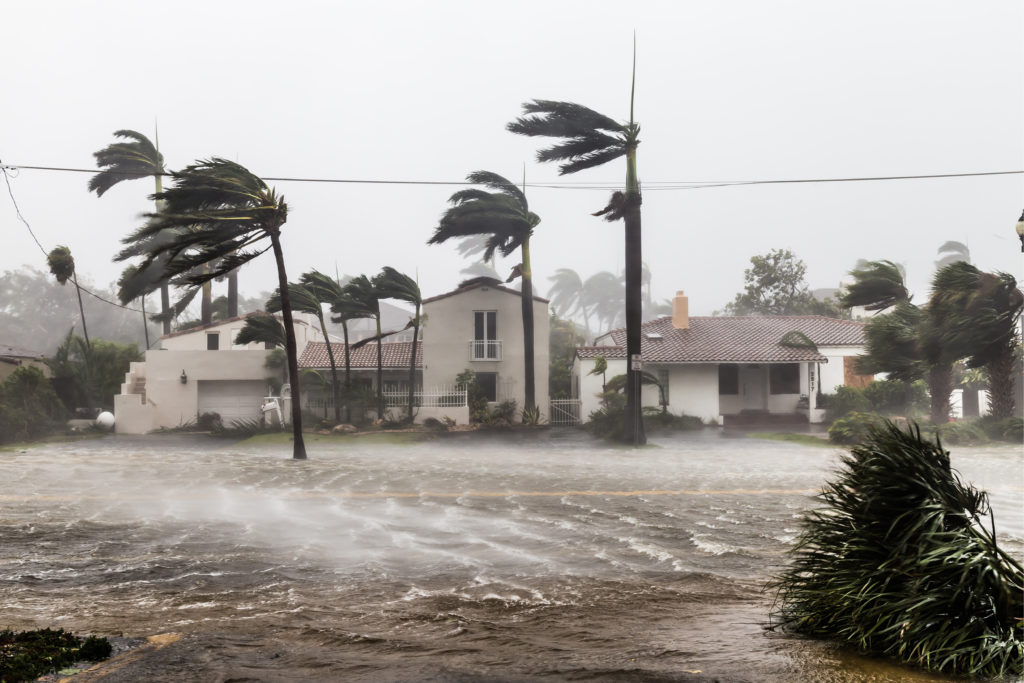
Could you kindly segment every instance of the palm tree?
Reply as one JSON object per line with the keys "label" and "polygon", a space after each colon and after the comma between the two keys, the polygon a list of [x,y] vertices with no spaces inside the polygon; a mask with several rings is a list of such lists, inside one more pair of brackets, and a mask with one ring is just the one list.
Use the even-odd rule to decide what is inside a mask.
{"label": "palm tree", "polygon": [[[380,297],[377,285],[377,277],[372,280],[365,275],[359,275],[348,282],[343,288],[343,292],[347,299],[350,307],[348,319],[363,318],[373,318],[376,324],[377,360],[377,419],[384,419],[383,376],[380,309],[379,305]],[[346,338],[346,366],[349,362],[348,351],[348,343]],[[336,317],[331,319],[337,321]]]}
{"label": "palm tree", "polygon": [[[87,190],[94,191],[100,197],[121,181],[153,176],[156,194],[162,192],[162,177],[165,172],[163,157],[157,146],[144,135],[133,130],[123,129],[115,132],[114,137],[128,140],[124,142],[116,142],[94,153],[98,167],[102,170],[90,178]],[[161,318],[164,334],[170,333],[170,314],[169,288],[166,282],[159,287],[161,295]],[[144,297],[147,291],[138,295]]]}
{"label": "palm tree", "polygon": [[[325,338],[331,369],[335,422],[340,424],[340,386],[337,375],[337,364],[329,335],[327,331],[322,313],[322,305],[327,304],[333,307],[336,303],[343,298],[342,288],[338,281],[314,269],[300,275],[300,282],[316,299],[320,305],[318,318]],[[347,323],[342,321],[345,334],[346,374],[346,389],[348,386],[350,369],[347,334]]]}
{"label": "palm tree", "polygon": [[890,261],[873,261],[864,263],[850,273],[854,280],[840,299],[840,305],[846,308],[862,305],[866,310],[883,311],[892,308],[892,313],[875,316],[865,325],[866,353],[857,360],[857,371],[864,374],[888,373],[890,378],[908,382],[925,377],[928,383],[931,403],[930,418],[935,425],[949,422],[949,399],[952,389],[952,366],[955,359],[947,348],[935,343],[937,329],[929,312],[911,303],[911,296],[905,286],[902,272],[898,265]]}
{"label": "palm tree", "polygon": [[[288,287],[292,310],[314,315],[317,319],[326,344],[332,374],[335,423],[341,423],[338,391],[339,386],[336,366],[332,348],[323,313],[321,299],[313,289],[301,283],[290,283]],[[276,290],[266,302],[266,310],[270,313],[277,313],[282,309],[280,290]]]}
{"label": "palm tree", "polygon": [[332,315],[331,319],[333,323],[338,323],[342,326],[344,346],[345,374],[344,384],[346,396],[346,421],[351,423],[351,361],[349,337],[347,325],[348,321],[366,317],[359,303],[352,299],[350,295],[344,291],[344,287],[340,285],[339,280],[334,280],[335,284],[338,288],[338,292],[331,297],[329,302]]}
{"label": "palm tree", "polygon": [[[516,134],[561,138],[561,142],[538,152],[537,159],[542,162],[554,161],[563,162],[558,170],[562,176],[598,166],[623,156],[627,157],[625,192],[615,192],[608,206],[598,213],[610,221],[623,219],[625,226],[626,282],[625,293],[627,352],[629,358],[638,357],[641,352],[642,297],[641,196],[637,175],[636,156],[640,128],[633,115],[633,95],[635,91],[635,55],[634,51],[634,80],[631,94],[629,123],[623,124],[579,104],[558,101],[536,100],[523,104],[524,115],[507,125],[508,130]],[[627,367],[626,407],[623,439],[636,445],[646,443],[641,416],[641,385],[638,372],[631,363]]]}
{"label": "palm tree", "polygon": [[81,317],[86,347],[91,349],[87,328],[80,288],[77,282],[74,259],[68,247],[62,245],[54,248],[47,256],[47,261],[50,271],[62,286],[70,279],[75,286]]}
{"label": "palm tree", "polygon": [[589,319],[589,306],[582,279],[575,270],[567,268],[559,268],[554,275],[548,278],[552,283],[547,295],[550,299],[552,307],[561,318],[568,319],[578,313],[582,314],[587,339],[591,338],[591,329]]}
{"label": "palm tree", "polygon": [[968,367],[985,369],[992,416],[1000,419],[1013,416],[1015,403],[1013,390],[1014,362],[1019,346],[1017,323],[1024,305],[1024,298],[1013,276],[1005,273],[985,273],[964,261],[956,261],[940,269],[934,277],[932,295],[928,305],[936,330],[931,342],[955,356],[966,358]]}
{"label": "palm tree", "polygon": [[[285,201],[261,179],[239,164],[219,158],[198,162],[172,174],[175,186],[153,196],[162,203],[157,213],[148,214],[149,222],[124,239],[124,244],[145,243],[150,246],[140,267],[144,269],[159,261],[163,264],[163,281],[197,286],[228,273],[271,249],[276,261],[286,337],[286,353],[292,389],[292,418],[294,439],[293,454],[294,459],[306,459],[302,433],[297,350],[287,279],[280,236],[288,211]],[[215,264],[205,272],[195,273],[195,268]],[[116,259],[126,258],[124,250]],[[259,244],[264,240],[270,241],[269,245]]]}
{"label": "palm tree", "polygon": [[622,279],[608,271],[600,271],[587,278],[583,286],[584,293],[587,301],[592,302],[591,311],[595,316],[600,327],[594,336],[621,326],[624,304],[624,288]]}
{"label": "palm tree", "polygon": [[492,172],[477,171],[466,176],[468,181],[496,191],[492,192],[475,188],[464,189],[453,194],[449,200],[451,206],[442,217],[428,244],[438,244],[453,238],[486,235],[484,261],[490,260],[498,250],[506,257],[519,248],[521,255],[520,273],[522,277],[521,300],[524,342],[525,389],[524,410],[532,410],[536,407],[535,392],[534,328],[530,237],[541,219],[530,210],[525,193],[504,177]]}
{"label": "palm tree", "polygon": [[421,317],[422,296],[417,281],[389,266],[385,266],[376,280],[380,296],[384,299],[395,299],[409,303],[414,306],[414,317],[409,321],[413,328],[413,338],[410,358],[408,398],[408,419],[411,424],[414,417],[415,367],[419,329],[422,322]]}

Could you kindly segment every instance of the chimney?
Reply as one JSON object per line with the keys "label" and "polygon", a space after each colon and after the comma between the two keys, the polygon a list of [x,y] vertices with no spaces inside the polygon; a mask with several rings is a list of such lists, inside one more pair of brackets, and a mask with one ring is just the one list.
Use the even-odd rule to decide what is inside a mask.
{"label": "chimney", "polygon": [[672,324],[675,329],[689,329],[688,299],[685,295],[683,291],[679,290],[673,300],[673,309]]}

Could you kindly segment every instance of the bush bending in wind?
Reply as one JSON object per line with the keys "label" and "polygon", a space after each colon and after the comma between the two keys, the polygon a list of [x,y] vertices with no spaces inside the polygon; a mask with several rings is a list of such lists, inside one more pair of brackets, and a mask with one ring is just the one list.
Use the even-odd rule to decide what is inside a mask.
{"label": "bush bending in wind", "polygon": [[1024,645],[1021,620],[1024,607],[1024,574],[1021,565],[997,546],[987,494],[961,482],[940,442],[923,440],[919,429],[904,431],[890,422],[871,430],[867,439],[842,460],[843,468],[819,496],[827,507],[806,514],[803,531],[793,551],[793,565],[769,586],[777,590],[773,628],[782,627],[815,637],[841,641],[873,654],[895,657],[907,663],[946,673],[981,675],[1022,674]]}

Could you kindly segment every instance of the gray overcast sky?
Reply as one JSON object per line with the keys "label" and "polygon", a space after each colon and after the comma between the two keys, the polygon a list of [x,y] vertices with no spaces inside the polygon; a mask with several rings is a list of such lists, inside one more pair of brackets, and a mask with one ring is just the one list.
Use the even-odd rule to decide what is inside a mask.
{"label": "gray overcast sky", "polygon": [[[531,182],[624,182],[624,161],[559,179],[556,168],[533,161],[538,142],[503,130],[527,99],[573,100],[620,120],[628,118],[632,32],[638,35],[636,115],[642,126],[638,163],[644,194],[644,258],[651,266],[658,299],[686,289],[696,315],[721,308],[740,288],[749,257],[775,247],[790,248],[807,262],[811,287],[834,287],[859,257],[905,262],[912,288],[923,299],[938,246],[947,239],[968,242],[976,265],[1021,275],[1019,247],[1012,229],[1024,203],[1022,176],[678,190],[653,190],[659,182],[840,177],[1019,170],[1024,168],[1024,15],[1021,1],[856,0],[609,2],[241,2],[15,2],[7,0],[0,34],[5,56],[0,114],[0,161],[12,164],[93,168],[93,152],[113,141],[112,131],[128,127],[151,135],[158,118],[161,149],[171,169],[214,155],[237,160],[261,176],[461,181],[470,170],[487,169]],[[330,273],[375,273],[384,264],[418,275],[426,297],[454,288],[464,263],[451,245],[425,246],[454,187],[276,183],[291,207],[283,243],[290,277],[314,267]],[[100,199],[86,192],[86,174],[21,170],[11,183],[23,213],[46,248],[70,245],[81,274],[101,285],[115,280],[122,267],[110,258],[150,205],[151,181],[124,183]],[[606,204],[606,190],[535,188],[527,193],[542,221],[533,243],[535,279],[542,294],[554,269],[565,266],[587,274],[623,267],[622,228],[588,215]],[[5,187],[0,188],[1,272],[30,264],[45,270],[43,257],[16,216]],[[244,269],[239,286],[250,296],[277,284],[270,254]]]}

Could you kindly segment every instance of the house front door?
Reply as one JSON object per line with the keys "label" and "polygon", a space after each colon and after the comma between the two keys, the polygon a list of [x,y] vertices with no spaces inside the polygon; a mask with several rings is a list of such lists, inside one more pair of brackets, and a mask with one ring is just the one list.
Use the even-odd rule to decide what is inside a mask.
{"label": "house front door", "polygon": [[739,371],[739,381],[743,410],[762,410],[766,408],[765,393],[765,368],[761,366],[740,366]]}

